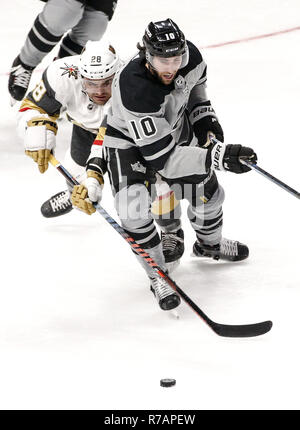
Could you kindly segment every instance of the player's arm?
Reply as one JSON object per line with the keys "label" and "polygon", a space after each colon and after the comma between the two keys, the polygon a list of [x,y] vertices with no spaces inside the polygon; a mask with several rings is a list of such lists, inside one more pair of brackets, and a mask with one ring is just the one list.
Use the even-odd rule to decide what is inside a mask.
{"label": "player's arm", "polygon": [[194,65],[194,71],[197,71],[198,75],[198,81],[191,91],[187,107],[189,114],[189,120],[192,125],[200,146],[205,147],[209,142],[209,135],[212,135],[220,141],[224,142],[224,136],[223,131],[216,114],[207,95],[206,85],[207,79],[207,66],[196,46],[189,42],[190,57],[191,61]]}
{"label": "player's arm", "polygon": [[47,171],[50,153],[54,150],[56,143],[56,136],[58,128],[56,121],[59,116],[60,109],[62,105],[56,98],[54,89],[49,83],[47,75],[47,71],[45,71],[42,79],[39,84],[34,88],[22,102],[18,115],[18,133],[24,140],[24,146],[26,155],[30,156],[38,165],[39,171],[43,173]]}
{"label": "player's arm", "polygon": [[124,145],[128,141],[135,144],[146,162],[144,167],[159,173],[163,177],[171,179],[197,174],[206,174],[205,158],[206,151],[199,147],[178,146],[176,140],[176,124],[172,127],[165,117],[162,116],[160,112],[156,115],[146,113],[144,114],[137,114],[124,109],[124,117],[126,121],[126,126],[122,130],[128,131],[129,135],[120,133],[120,141],[124,140]]}
{"label": "player's arm", "polygon": [[174,136],[174,131],[166,118],[148,114],[136,116],[131,115],[127,122],[132,137],[139,149],[148,166],[166,178],[170,179],[187,176],[195,174],[203,175],[207,171],[205,163],[206,154],[206,150],[199,147],[177,146]]}
{"label": "player's arm", "polygon": [[196,85],[192,90],[190,96],[188,105],[189,119],[193,127],[194,133],[198,140],[199,145],[203,147],[207,146],[209,143],[209,136],[213,136],[223,143],[224,139],[224,134],[218,118],[213,107],[212,108],[211,102],[208,98],[206,88],[206,82],[201,82]]}
{"label": "player's arm", "polygon": [[257,158],[255,152],[250,148],[244,147],[240,145],[227,145],[217,140],[212,140],[206,149],[198,146],[177,146],[170,126],[165,118],[159,118],[148,115],[147,116],[130,120],[132,131],[134,128],[135,141],[148,165],[163,177],[171,179],[193,175],[205,175],[211,168],[217,170],[228,170],[237,173],[241,173],[251,170],[239,162],[239,157],[244,156],[250,158],[255,162]]}
{"label": "player's arm", "polygon": [[73,205],[87,214],[90,215],[95,212],[94,203],[100,203],[102,196],[102,191],[104,184],[104,179],[103,177],[107,169],[106,161],[104,159],[102,150],[102,146],[105,134],[106,127],[102,125],[99,129],[98,135],[94,141],[91,149],[91,153],[86,167],[87,177],[81,185],[74,186],[71,199]]}
{"label": "player's arm", "polygon": [[190,123],[192,124],[195,136],[197,137],[199,145],[205,147],[209,142],[209,136],[214,136],[220,141],[224,142],[224,133],[214,109],[212,106],[210,101],[207,96],[206,91],[206,84],[201,84],[194,87],[191,93],[188,106],[189,116]]}

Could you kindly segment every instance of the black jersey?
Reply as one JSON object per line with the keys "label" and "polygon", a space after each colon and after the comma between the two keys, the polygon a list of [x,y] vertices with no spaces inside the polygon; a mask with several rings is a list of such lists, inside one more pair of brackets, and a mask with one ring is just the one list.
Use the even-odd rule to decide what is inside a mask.
{"label": "black jersey", "polygon": [[187,65],[179,70],[172,84],[166,86],[154,76],[145,66],[145,60],[142,55],[138,55],[129,61],[114,79],[112,90],[112,109],[108,116],[108,125],[104,143],[105,147],[124,149],[137,146],[147,164],[166,178],[176,178],[189,175],[206,173],[205,162],[207,150],[198,147],[196,140],[189,137],[191,129],[187,112],[191,112],[196,105],[206,100],[206,65],[199,50],[190,42],[188,42],[189,54],[189,60]]}

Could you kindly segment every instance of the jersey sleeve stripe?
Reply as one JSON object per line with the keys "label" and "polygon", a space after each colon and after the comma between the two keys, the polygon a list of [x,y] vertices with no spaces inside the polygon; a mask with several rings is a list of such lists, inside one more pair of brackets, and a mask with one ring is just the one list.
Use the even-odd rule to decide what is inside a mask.
{"label": "jersey sleeve stripe", "polygon": [[168,135],[154,142],[147,144],[143,141],[138,144],[138,146],[144,157],[149,157],[158,153],[168,147],[172,141],[173,140],[171,135],[169,133]]}
{"label": "jersey sleeve stripe", "polygon": [[107,127],[105,136],[108,136],[114,138],[125,140],[133,144],[135,144],[134,140],[132,139],[128,136],[123,133],[119,130],[113,127],[109,124],[107,124]]}
{"label": "jersey sleeve stripe", "polygon": [[[175,144],[175,140],[170,136],[170,140],[169,144],[165,145],[164,146],[160,151],[159,149],[159,145],[157,145],[157,148],[155,143],[151,144],[151,148],[148,147],[150,146],[144,147],[140,147],[140,149],[142,153],[144,158],[148,161],[150,161],[158,159],[162,156],[169,152],[174,148]],[[145,155],[148,153],[150,155]],[[149,151],[149,149],[151,150],[153,151]]]}

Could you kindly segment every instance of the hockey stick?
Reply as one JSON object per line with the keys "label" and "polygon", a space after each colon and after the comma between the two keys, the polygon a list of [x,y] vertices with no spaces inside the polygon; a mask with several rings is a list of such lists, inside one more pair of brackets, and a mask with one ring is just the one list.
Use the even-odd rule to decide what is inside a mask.
{"label": "hockey stick", "polygon": [[249,160],[243,158],[239,158],[240,162],[260,174],[288,192],[294,196],[299,199],[300,197],[300,193],[281,181],[255,164]]}
{"label": "hockey stick", "polygon": [[[165,279],[169,284],[197,314],[198,316],[202,318],[215,333],[224,337],[251,337],[261,335],[267,333],[272,327],[272,321],[267,321],[253,324],[241,325],[233,325],[221,324],[213,321],[199,308],[169,276],[167,273],[162,270],[146,251],[142,249],[138,243],[131,237],[127,233],[106,211],[99,203],[94,207],[105,219],[127,242],[135,253],[147,263],[157,275]],[[52,154],[50,157],[50,162],[65,178],[71,185],[79,185],[78,181],[58,162]]]}

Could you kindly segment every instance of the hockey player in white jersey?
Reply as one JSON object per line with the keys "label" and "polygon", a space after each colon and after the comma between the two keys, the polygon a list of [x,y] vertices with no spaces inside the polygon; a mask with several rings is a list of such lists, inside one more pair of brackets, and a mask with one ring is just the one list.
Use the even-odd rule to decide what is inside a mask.
{"label": "hockey player in white jersey", "polygon": [[[161,242],[150,210],[151,200],[148,173],[150,169],[156,172],[173,188],[177,200],[184,198],[189,202],[188,215],[196,236],[193,251],[198,256],[205,256],[233,261],[238,261],[248,257],[248,247],[236,241],[223,238],[222,233],[224,192],[217,179],[215,170],[227,170],[237,173],[242,173],[251,170],[239,162],[239,157],[246,157],[255,162],[257,158],[253,149],[239,145],[227,145],[211,136],[222,135],[222,129],[206,95],[206,65],[198,49],[190,42],[186,40],[183,33],[171,19],[149,23],[145,33],[139,55],[135,56],[115,77],[112,94],[112,109],[108,116],[104,147],[107,154],[108,170],[118,212],[123,227],[134,240],[142,246],[164,271],[166,267]],[[161,278],[156,278],[147,264],[139,260],[144,267],[150,279],[151,287],[161,308],[167,310],[177,307],[180,302],[179,295]],[[172,233],[175,237],[181,226],[175,219]],[[165,220],[166,233],[170,233],[166,227],[172,225],[169,220]],[[101,174],[101,165],[97,173]],[[90,191],[87,186],[88,196]]]}
{"label": "hockey player in white jersey", "polygon": [[[91,148],[93,142],[93,157],[99,157],[98,164],[103,162],[101,157],[102,151],[101,147],[105,130],[105,124],[111,96],[111,86],[114,75],[122,63],[114,48],[105,41],[89,41],[82,54],[55,61],[44,72],[41,81],[31,93],[23,100],[19,112],[18,125],[19,131],[24,139],[25,152],[36,162],[41,173],[47,170],[50,153],[56,147],[57,120],[60,114],[61,109],[65,109],[68,120],[73,122],[70,149],[66,155],[65,164],[75,178],[80,182],[87,180],[93,183],[93,178],[86,179],[86,162],[90,156]],[[44,216],[51,217],[64,214],[72,210],[69,189],[54,196],[45,203],[41,209]]]}

